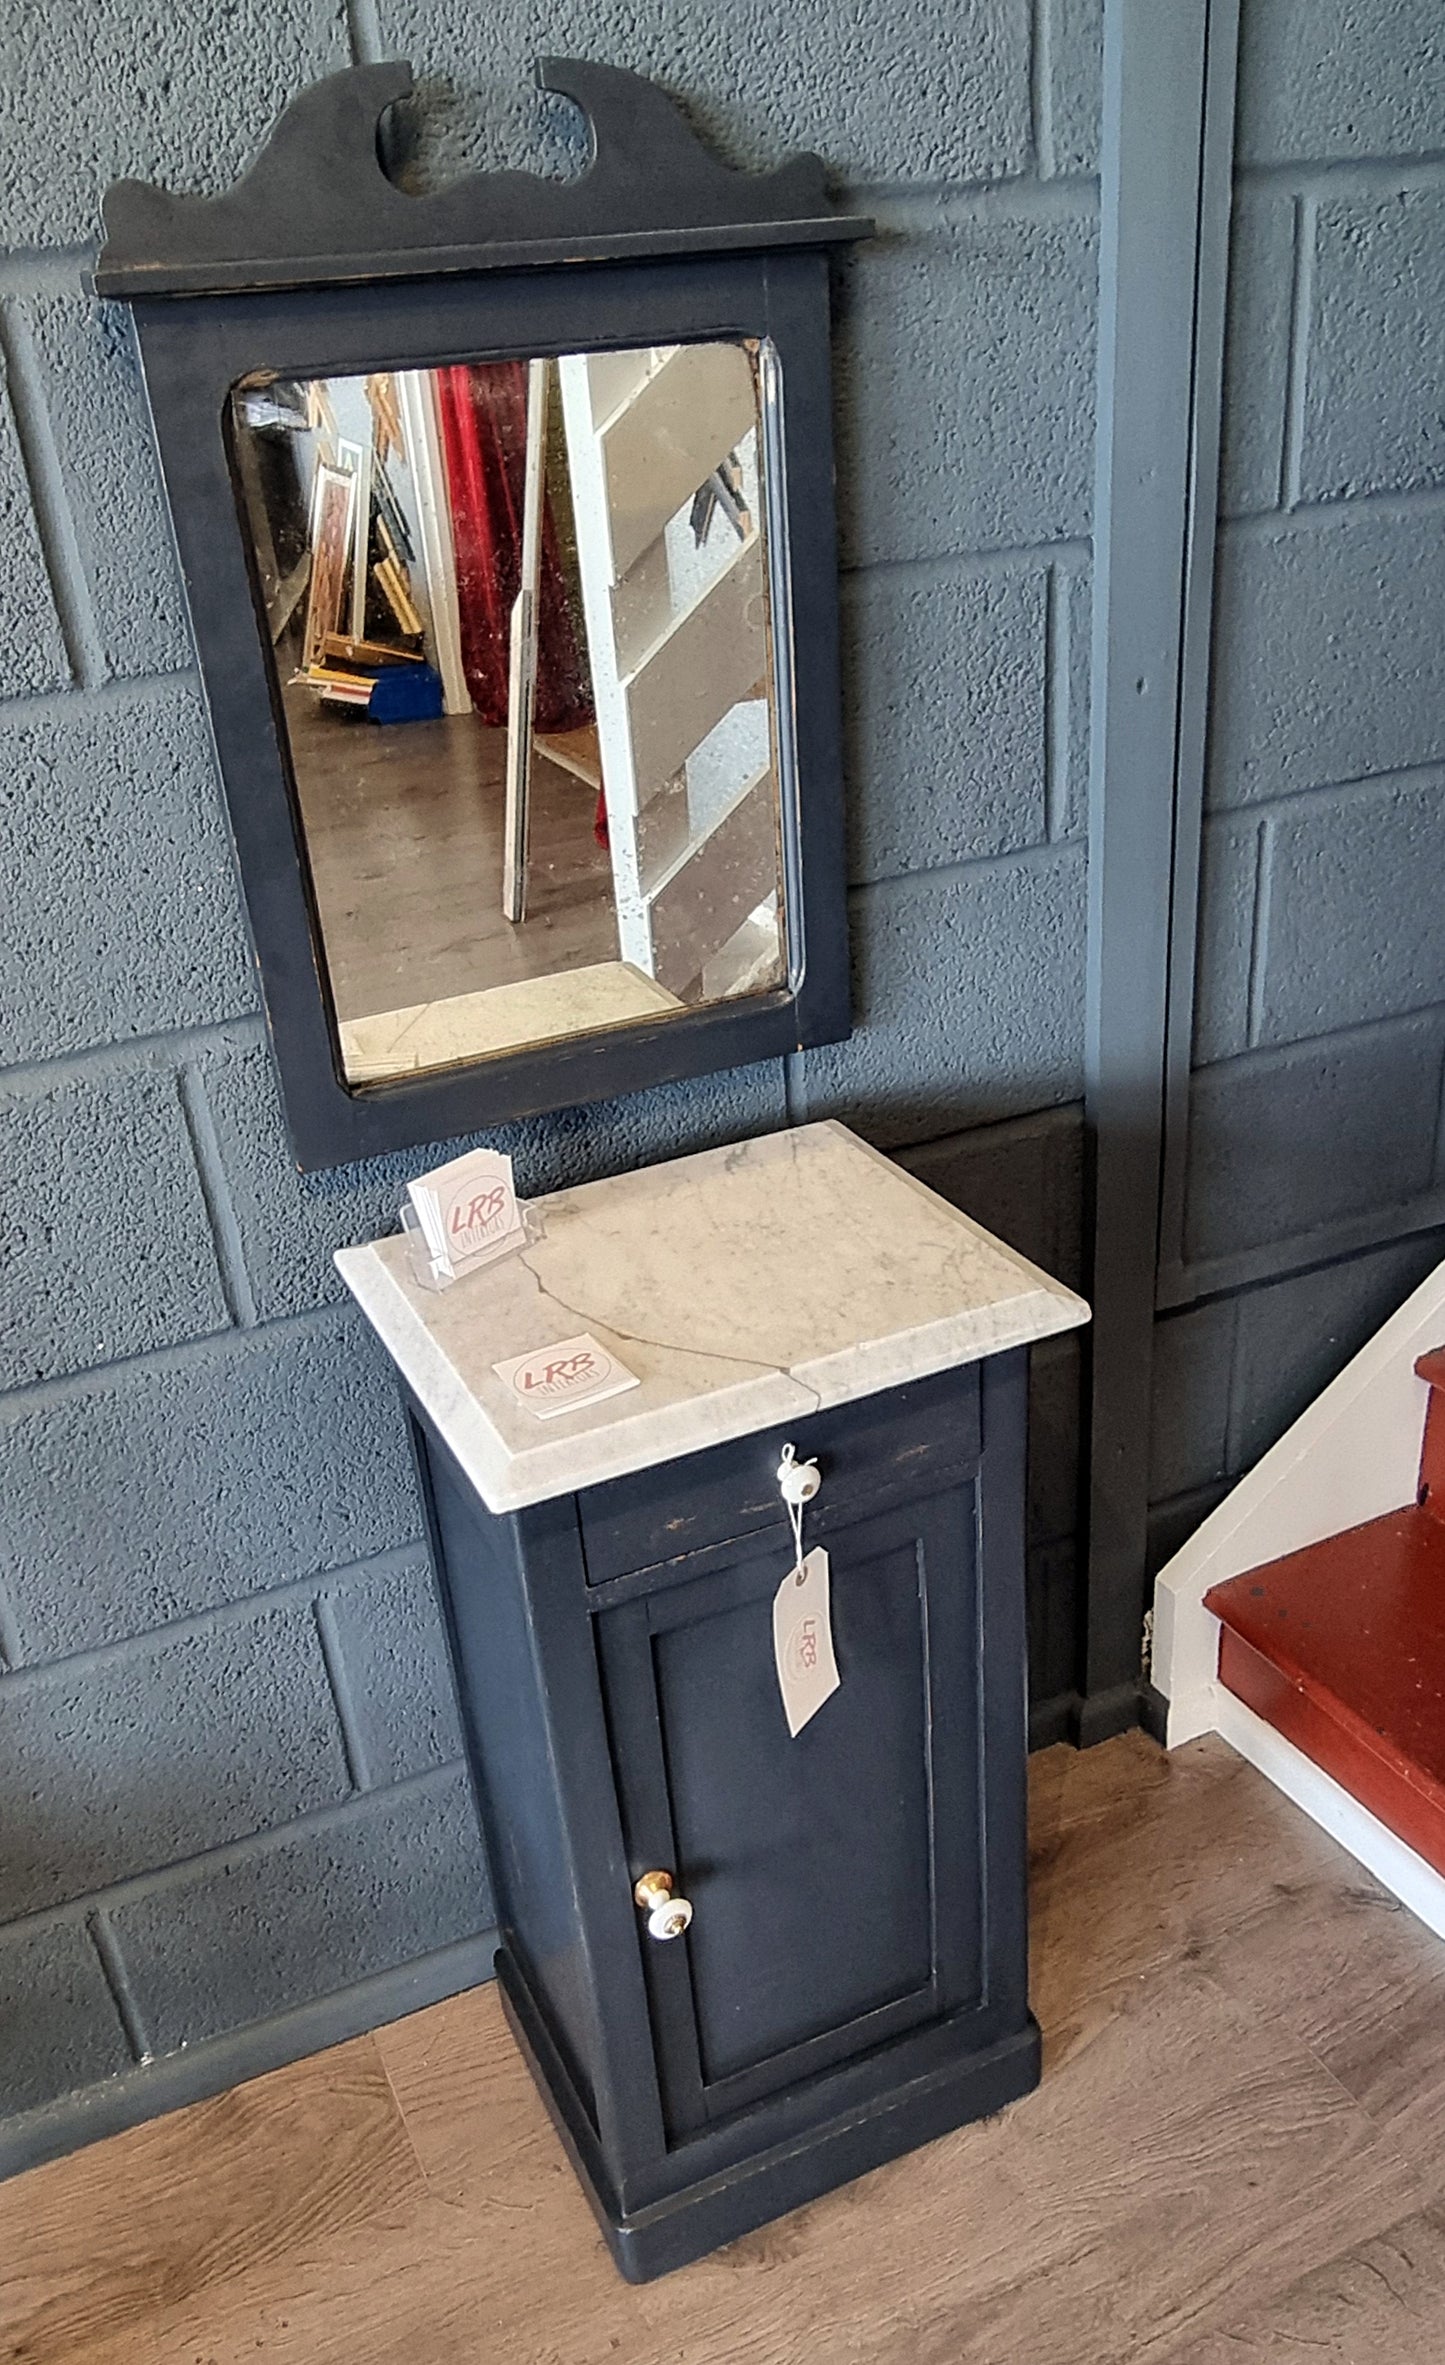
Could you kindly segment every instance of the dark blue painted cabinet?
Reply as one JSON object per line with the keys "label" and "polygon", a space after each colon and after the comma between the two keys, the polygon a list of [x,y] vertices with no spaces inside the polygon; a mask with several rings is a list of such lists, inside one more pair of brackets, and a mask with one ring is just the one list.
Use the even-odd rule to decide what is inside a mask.
{"label": "dark blue painted cabinet", "polygon": [[[624,2272],[637,2280],[667,2270],[1028,2089],[1038,2078],[1038,2040],[1026,1999],[1022,1525],[1025,1355],[1020,1350],[504,1517],[487,1510],[420,1414],[414,1421],[438,1573],[503,1930],[497,1970],[508,2012]],[[827,1545],[840,1687],[796,1738],[789,1738],[774,1670],[771,1605],[792,1553],[775,1474],[784,1441],[824,1475],[805,1540]],[[653,1939],[632,1888],[650,1870],[665,1870],[694,1913],[682,1937]]]}

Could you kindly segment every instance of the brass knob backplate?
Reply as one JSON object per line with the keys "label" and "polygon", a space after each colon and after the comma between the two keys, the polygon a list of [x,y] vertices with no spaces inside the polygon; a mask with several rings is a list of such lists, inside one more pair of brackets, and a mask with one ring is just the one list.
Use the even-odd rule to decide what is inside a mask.
{"label": "brass knob backplate", "polygon": [[635,1905],[646,1915],[649,1935],[655,1940],[663,1941],[677,1938],[687,1929],[693,1917],[693,1908],[688,1899],[674,1892],[674,1876],[666,1870],[655,1870],[644,1873],[635,1881],[633,1892]]}

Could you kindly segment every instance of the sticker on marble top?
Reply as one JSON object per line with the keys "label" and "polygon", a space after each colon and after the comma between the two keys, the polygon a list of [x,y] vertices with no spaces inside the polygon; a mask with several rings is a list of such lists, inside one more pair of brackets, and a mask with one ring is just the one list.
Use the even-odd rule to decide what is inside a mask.
{"label": "sticker on marble top", "polygon": [[538,1418],[545,1419],[595,1403],[639,1385],[639,1378],[589,1334],[582,1334],[494,1364],[492,1370],[519,1403]]}

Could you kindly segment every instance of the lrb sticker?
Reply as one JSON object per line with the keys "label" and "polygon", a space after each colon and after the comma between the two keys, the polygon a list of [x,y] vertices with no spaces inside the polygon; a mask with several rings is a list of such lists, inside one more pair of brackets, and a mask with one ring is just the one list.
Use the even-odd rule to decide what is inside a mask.
{"label": "lrb sticker", "polygon": [[547,1418],[599,1401],[640,1384],[637,1377],[587,1333],[494,1365],[494,1372],[518,1402],[539,1418]]}
{"label": "lrb sticker", "polygon": [[841,1683],[831,1633],[829,1557],[825,1549],[815,1547],[784,1579],[773,1599],[773,1636],[777,1678],[790,1735],[795,1738]]}

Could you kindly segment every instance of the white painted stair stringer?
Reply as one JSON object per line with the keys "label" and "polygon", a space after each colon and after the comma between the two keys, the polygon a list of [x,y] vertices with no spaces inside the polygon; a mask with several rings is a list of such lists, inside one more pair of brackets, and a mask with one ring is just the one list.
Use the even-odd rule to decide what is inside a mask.
{"label": "white painted stair stringer", "polygon": [[1216,1712],[1212,1729],[1307,1814],[1434,1933],[1445,1938],[1445,1878],[1382,1823],[1317,1764],[1223,1686],[1215,1684]]}

